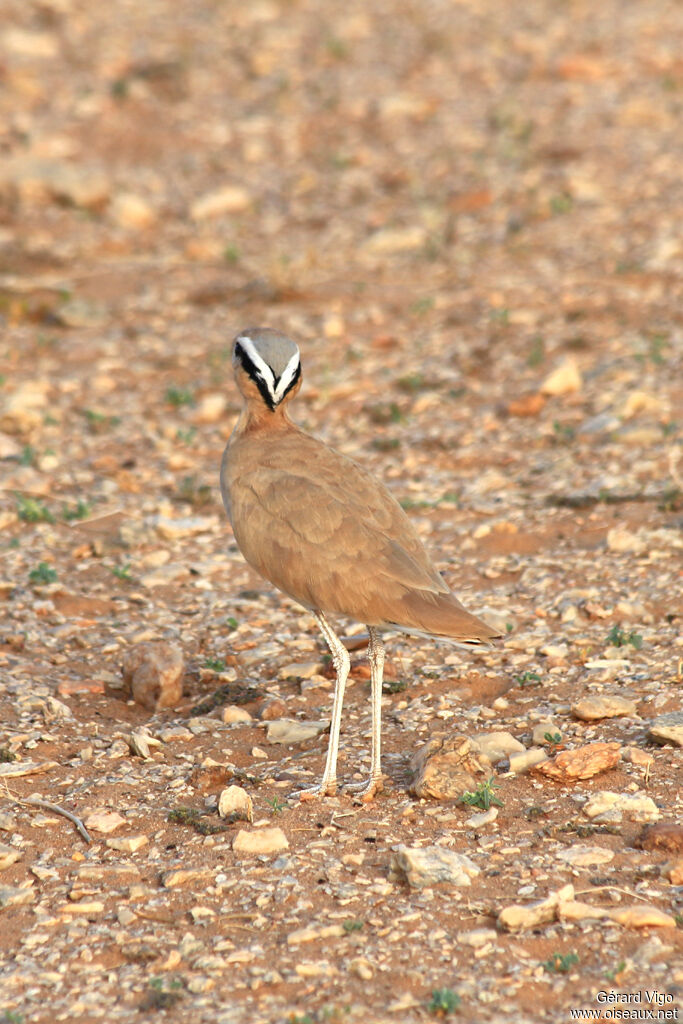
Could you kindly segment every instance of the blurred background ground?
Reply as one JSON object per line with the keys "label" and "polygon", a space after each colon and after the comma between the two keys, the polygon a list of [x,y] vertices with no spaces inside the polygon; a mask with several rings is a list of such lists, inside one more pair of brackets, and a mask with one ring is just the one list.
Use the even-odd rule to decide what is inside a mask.
{"label": "blurred background ground", "polygon": [[[552,1020],[622,979],[624,991],[666,975],[681,997],[680,927],[642,931],[563,922],[529,935],[462,946],[459,933],[492,924],[505,902],[540,897],[572,876],[543,845],[566,842],[583,800],[597,789],[649,789],[666,821],[680,818],[680,751],[647,739],[657,714],[681,711],[681,424],[683,420],[683,180],[681,9],[675,2],[445,2],[223,2],[3,0],[0,9],[0,748],[54,766],[38,777],[8,780],[1,837],[22,855],[2,872],[2,885],[31,893],[1,911],[7,1022],[54,1020],[132,1019],[139,1010],[218,1021],[431,1019],[430,991],[448,987],[462,996],[461,1020]],[[188,723],[188,708],[228,679],[256,717],[266,700],[283,697],[288,717],[322,718],[329,710],[330,691],[291,682],[286,667],[323,656],[313,622],[243,566],[219,504],[217,466],[238,407],[230,369],[231,338],[252,322],[281,328],[301,344],[304,373],[298,421],[383,477],[408,510],[446,577],[467,605],[499,616],[511,631],[502,647],[476,661],[423,640],[393,640],[389,675],[409,688],[386,699],[388,793],[360,811],[343,795],[320,807],[276,806],[293,790],[290,761],[320,772],[322,744],[265,749],[259,719],[229,725],[216,712],[209,730],[168,738],[143,762],[121,739],[151,716],[121,699],[119,665],[130,645],[152,637],[179,641],[186,659],[185,708],[152,719],[152,730]],[[652,754],[651,770],[624,762],[612,776],[567,787],[506,775],[501,815],[484,837],[462,828],[470,809],[420,803],[407,794],[410,756],[436,725],[509,730],[530,747],[533,723],[545,717],[560,724],[570,746],[606,738]],[[277,817],[291,844],[283,863],[240,861],[221,837],[195,835],[165,820],[176,802],[201,806],[206,794],[191,773],[209,757],[259,775],[257,818]],[[415,894],[388,879],[389,849],[398,843],[438,843],[470,853],[484,872],[465,893]],[[681,919],[680,888],[658,873],[665,857],[633,849],[638,824],[594,835],[616,858],[599,873]],[[99,843],[81,851],[67,821],[40,817],[14,800],[36,792],[73,810],[114,807],[149,844],[132,856]],[[367,744],[367,685],[360,668],[349,696],[345,772],[363,766]],[[629,696],[639,713],[587,726],[569,712],[572,701],[594,692]],[[308,957],[285,938],[295,927],[331,920],[362,923],[315,942]],[[192,892],[158,888],[159,873],[182,862],[214,873]],[[126,861],[120,881],[90,879],[90,909],[77,869]],[[557,950],[580,957],[569,973],[542,967]],[[359,877],[353,895],[334,879],[335,864]],[[354,825],[333,843],[334,815],[349,812]],[[550,819],[546,836],[527,812],[540,802]],[[68,705],[72,718],[50,719],[50,696]],[[576,890],[596,885],[583,868]]]}

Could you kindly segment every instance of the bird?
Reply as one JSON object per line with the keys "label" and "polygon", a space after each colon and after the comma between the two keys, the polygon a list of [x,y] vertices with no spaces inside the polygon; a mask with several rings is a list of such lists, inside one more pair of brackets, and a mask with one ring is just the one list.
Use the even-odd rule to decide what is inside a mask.
{"label": "bird", "polygon": [[288,336],[267,326],[242,330],[234,339],[231,364],[244,404],[225,448],[220,468],[220,487],[224,505],[239,551],[255,571],[313,614],[331,654],[336,675],[327,754],[321,782],[298,793],[302,801],[337,793],[337,762],[344,693],[350,667],[349,652],[331,626],[327,615],[341,615],[365,624],[369,637],[367,652],[371,677],[371,761],[368,781],[346,784],[364,802],[370,801],[383,787],[381,763],[381,699],[385,650],[381,632],[401,630],[446,639],[468,647],[481,647],[500,637],[498,631],[463,607],[432,563],[416,531],[401,506],[384,485],[356,462],[300,428],[289,416],[289,407],[302,385],[300,350]]}

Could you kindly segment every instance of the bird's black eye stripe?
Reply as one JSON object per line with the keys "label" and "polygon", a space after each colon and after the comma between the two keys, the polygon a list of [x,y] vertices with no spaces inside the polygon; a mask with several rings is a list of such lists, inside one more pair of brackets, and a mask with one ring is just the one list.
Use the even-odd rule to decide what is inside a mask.
{"label": "bird's black eye stripe", "polygon": [[242,346],[237,341],[235,344],[235,355],[239,360],[244,370],[257,386],[262,397],[269,410],[274,411],[275,407],[275,403],[269,389],[268,385],[260,372]]}

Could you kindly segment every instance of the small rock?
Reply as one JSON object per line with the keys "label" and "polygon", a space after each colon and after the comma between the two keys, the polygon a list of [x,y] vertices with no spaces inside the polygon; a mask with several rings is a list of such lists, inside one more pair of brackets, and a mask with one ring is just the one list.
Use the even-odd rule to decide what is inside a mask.
{"label": "small rock", "polygon": [[630,794],[607,791],[600,791],[589,799],[583,808],[583,813],[592,820],[604,823],[619,823],[625,815],[628,820],[639,822],[655,822],[661,817],[661,813],[652,799],[640,793]]}
{"label": "small rock", "polygon": [[583,867],[603,864],[611,862],[614,858],[614,852],[611,850],[595,846],[577,844],[569,848],[559,851],[556,855],[559,860],[563,861],[573,867]]}
{"label": "small rock", "polygon": [[13,907],[26,905],[33,902],[35,898],[35,893],[31,887],[14,887],[6,886],[0,888],[0,910]]}
{"label": "small rock", "polygon": [[258,710],[258,717],[264,721],[270,721],[284,717],[287,710],[287,706],[285,701],[278,697],[274,697],[265,701]]}
{"label": "small rock", "polygon": [[648,738],[652,739],[661,744],[667,743],[671,743],[677,746],[683,746],[683,711],[676,711],[663,714],[657,717],[650,726],[648,733]]}
{"label": "small rock", "polygon": [[546,403],[545,397],[541,394],[536,392],[522,396],[520,398],[511,400],[507,406],[508,415],[522,417],[530,417],[537,416],[543,409]]}
{"label": "small rock", "polygon": [[252,716],[245,708],[234,705],[229,705],[223,708],[221,715],[222,721],[227,724],[242,723],[252,721]]}
{"label": "small rock", "polygon": [[182,680],[184,669],[184,663],[182,651],[178,645],[165,641],[140,642],[126,653],[122,667],[124,688],[136,702],[152,711],[157,711],[163,708],[176,706],[182,698]]}
{"label": "small rock", "polygon": [[128,853],[134,853],[143,847],[148,844],[149,840],[147,836],[143,834],[137,834],[139,835],[117,838],[111,838],[106,841],[106,846],[119,852]]}
{"label": "small rock", "polygon": [[115,811],[97,810],[89,814],[84,820],[84,824],[86,829],[99,832],[106,834],[111,832],[125,823],[126,819]]}
{"label": "small rock", "polygon": [[525,751],[525,746],[508,732],[501,731],[486,733],[476,733],[473,739],[473,746],[478,755],[485,757],[493,764],[507,757],[512,753],[519,753]]}
{"label": "small rock", "polygon": [[484,773],[486,769],[477,759],[475,746],[470,738],[461,735],[449,736],[451,737],[437,736],[430,740],[416,752],[411,761],[411,768],[414,773],[414,781],[409,789],[419,798],[429,797],[442,800],[459,798],[464,792],[476,789],[476,782],[473,772]]}
{"label": "small rock", "polygon": [[666,863],[662,866],[662,876],[668,879],[673,885],[678,886],[683,885],[683,856]]}
{"label": "small rock", "polygon": [[370,981],[374,976],[374,971],[369,961],[361,956],[356,958],[352,959],[349,965],[351,972],[364,981]]}
{"label": "small rock", "polygon": [[582,377],[575,359],[568,357],[557,368],[546,377],[541,386],[540,391],[542,395],[558,396],[580,391],[582,384]]}
{"label": "small rock", "polygon": [[157,216],[155,211],[145,199],[132,193],[124,192],[116,196],[111,205],[110,212],[113,219],[119,226],[125,229],[142,230],[149,228],[156,222]]}
{"label": "small rock", "polygon": [[610,911],[610,919],[626,928],[663,927],[676,927],[676,921],[674,917],[653,906],[639,904],[617,908]]}
{"label": "small rock", "polygon": [[650,753],[638,747],[628,746],[622,749],[622,757],[625,762],[646,768],[651,767],[654,763],[654,756]]}
{"label": "small rock", "polygon": [[660,850],[668,852],[683,852],[683,825],[667,822],[661,822],[656,824],[646,825],[635,841],[635,846],[640,849],[647,850]]}
{"label": "small rock", "polygon": [[219,422],[223,417],[228,406],[228,400],[227,396],[221,392],[213,392],[205,395],[200,399],[192,417],[193,422],[203,424],[210,424]]}
{"label": "small rock", "polygon": [[608,531],[606,541],[608,550],[618,553],[626,553],[639,554],[645,551],[647,546],[646,541],[622,526],[615,526]]}
{"label": "small rock", "polygon": [[329,730],[330,726],[330,721],[305,721],[285,719],[269,721],[266,736],[269,743],[292,744],[301,743],[311,739]]}
{"label": "small rock", "polygon": [[230,817],[234,820],[241,819],[249,822],[253,821],[253,804],[250,796],[241,786],[231,785],[220,792],[218,803],[218,812],[221,819]]}
{"label": "small rock", "polygon": [[314,676],[322,673],[324,668],[323,663],[319,661],[308,661],[291,663],[284,666],[279,670],[278,678],[285,680],[290,678],[299,679],[310,679]]}
{"label": "small rock", "polygon": [[175,518],[159,515],[152,519],[150,523],[162,539],[169,540],[176,540],[209,532],[213,529],[216,523],[215,517],[209,516],[199,516],[179,518]]}
{"label": "small rock", "polygon": [[151,735],[149,731],[146,727],[140,727],[132,732],[128,738],[129,747],[132,753],[145,759],[149,759],[151,756],[150,747],[159,747],[162,745],[160,741]]}
{"label": "small rock", "polygon": [[573,715],[583,721],[590,721],[627,715],[632,716],[636,714],[636,702],[616,695],[596,695],[582,698],[570,707]]}
{"label": "small rock", "polygon": [[548,760],[548,756],[545,750],[540,747],[533,747],[523,752],[511,754],[509,758],[509,768],[511,772],[519,774],[532,768]]}
{"label": "small rock", "polygon": [[20,859],[22,855],[21,851],[6,844],[0,843],[0,871],[4,870]]}
{"label": "small rock", "polygon": [[193,869],[189,868],[185,869],[172,870],[162,873],[161,878],[162,885],[166,888],[176,888],[191,885],[201,887],[212,883],[214,879],[214,873],[209,869]]}
{"label": "small rock", "polygon": [[464,932],[459,932],[458,937],[458,942],[476,949],[481,948],[487,944],[497,942],[498,934],[493,928],[478,928]]}
{"label": "small rock", "polygon": [[423,888],[442,883],[460,886],[470,886],[472,879],[480,874],[480,869],[466,856],[439,846],[434,846],[419,848],[410,848],[401,844],[392,856],[391,872],[405,879],[412,888]]}
{"label": "small rock", "polygon": [[540,648],[540,654],[552,660],[559,662],[567,660],[569,653],[569,646],[565,643],[560,644],[547,644]]}
{"label": "small rock", "polygon": [[503,909],[498,916],[498,923],[500,927],[510,931],[518,931],[536,927],[540,924],[551,922],[556,918],[559,904],[574,900],[574,886],[570,884],[548,895],[546,899],[526,905],[513,904]]}
{"label": "small rock", "polygon": [[232,846],[234,852],[250,854],[271,854],[280,852],[289,848],[289,844],[285,834],[281,829],[276,827],[256,830],[249,832],[241,829],[234,838]]}
{"label": "small rock", "polygon": [[297,929],[289,933],[286,940],[288,945],[297,945],[313,941],[317,942],[329,938],[343,937],[346,933],[342,925],[328,925],[320,927],[313,927],[309,926]]}
{"label": "small rock", "polygon": [[19,385],[16,389],[5,397],[0,407],[0,426],[10,434],[27,434],[42,424],[44,415],[47,410],[51,385],[47,380],[37,379]]}
{"label": "small rock", "polygon": [[590,919],[602,919],[610,916],[610,910],[603,907],[591,905],[584,902],[572,900],[568,900],[560,903],[557,909],[557,916],[560,921],[580,921]]}
{"label": "small rock", "polygon": [[472,815],[472,816],[464,822],[465,826],[473,829],[477,829],[495,821],[498,815],[499,811],[497,807],[491,807],[487,811]]}
{"label": "small rock", "polygon": [[612,768],[619,763],[621,756],[620,743],[613,743],[597,743],[589,744],[574,750],[562,751],[554,759],[535,765],[532,770],[556,781],[574,781],[580,779],[587,779]]}
{"label": "small rock", "polygon": [[207,193],[195,200],[190,207],[190,214],[193,219],[199,221],[222,216],[231,213],[243,212],[249,208],[252,202],[250,194],[243,188],[239,186],[224,186],[223,188]]}
{"label": "small rock", "polygon": [[389,255],[413,251],[421,248],[425,245],[427,238],[426,230],[421,226],[415,225],[410,227],[390,229],[386,228],[377,231],[364,242],[362,247],[365,252],[375,255]]}
{"label": "small rock", "polygon": [[534,726],[532,734],[532,740],[535,745],[543,745],[549,742],[546,738],[546,734],[555,737],[560,736],[553,741],[558,743],[562,741],[563,735],[561,731],[553,721],[549,720],[543,720]]}

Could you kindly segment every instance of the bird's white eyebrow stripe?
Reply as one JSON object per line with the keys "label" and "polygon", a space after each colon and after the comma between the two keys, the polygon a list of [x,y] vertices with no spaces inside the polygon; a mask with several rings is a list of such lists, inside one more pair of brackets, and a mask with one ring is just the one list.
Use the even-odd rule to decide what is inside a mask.
{"label": "bird's white eyebrow stripe", "polygon": [[273,370],[263,359],[258,352],[251,338],[246,335],[240,335],[236,339],[258,372],[265,385],[272,400],[276,404],[281,400],[295,377],[300,361],[300,356],[298,348],[288,362],[276,386]]}
{"label": "bird's white eyebrow stripe", "polygon": [[258,371],[274,402],[276,399],[274,374],[272,370],[259,354],[251,338],[245,335],[240,335],[237,340],[251,361]]}
{"label": "bird's white eyebrow stripe", "polygon": [[290,359],[281,376],[275,391],[275,397],[277,401],[281,400],[293,380],[300,362],[300,356],[297,349]]}

